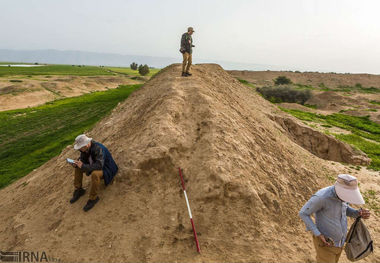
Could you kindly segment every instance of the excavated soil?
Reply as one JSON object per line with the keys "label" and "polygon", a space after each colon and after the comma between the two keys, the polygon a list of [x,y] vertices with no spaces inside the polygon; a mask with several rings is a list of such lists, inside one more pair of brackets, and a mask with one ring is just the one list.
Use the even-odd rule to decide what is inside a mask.
{"label": "excavated soil", "polygon": [[290,138],[295,142],[315,155],[323,159],[345,163],[349,164],[366,166],[370,165],[371,159],[366,154],[359,150],[354,148],[330,135],[325,134],[308,126],[293,118],[276,116],[273,118],[287,131]]}
{"label": "excavated soil", "polygon": [[[70,145],[58,156],[18,181],[0,191],[0,242],[2,251],[45,251],[51,257],[59,258],[64,262],[313,262],[315,255],[310,233],[305,231],[305,226],[298,216],[298,211],[309,197],[320,188],[333,183],[327,179],[343,172],[351,172],[359,177],[362,189],[379,191],[379,174],[374,172],[350,170],[348,166],[318,158],[291,140],[287,132],[275,121],[273,116],[283,114],[274,106],[234,79],[218,65],[209,64],[193,66],[193,77],[180,77],[181,65],[175,64],[164,69],[117,107],[110,116],[102,120],[89,132],[89,136],[105,144],[111,152],[120,169],[113,184],[101,189],[99,203],[87,213],[81,211],[87,200],[87,195],[74,204],[69,203],[73,189],[73,169],[64,162],[66,157],[76,158],[78,154]],[[178,166],[183,169],[189,198],[200,243],[202,254],[197,254],[178,173]],[[378,217],[374,215],[367,223],[375,242],[375,253],[364,261],[370,262],[380,262],[379,246],[380,228]],[[89,188],[90,178],[85,178],[84,187]],[[342,255],[342,262],[348,262]]]}

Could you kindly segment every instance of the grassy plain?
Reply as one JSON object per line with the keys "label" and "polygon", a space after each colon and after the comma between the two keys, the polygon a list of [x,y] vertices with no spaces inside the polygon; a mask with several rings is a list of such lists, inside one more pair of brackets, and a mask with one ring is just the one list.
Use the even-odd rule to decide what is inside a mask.
{"label": "grassy plain", "polygon": [[88,130],[97,122],[105,116],[116,106],[118,102],[125,100],[132,92],[142,85],[130,85],[104,91],[91,93],[80,96],[53,101],[37,107],[0,112],[0,188],[5,186],[27,174],[44,163],[60,153],[63,148],[72,143],[76,136]]}
{"label": "grassy plain", "polygon": [[42,65],[44,66],[28,67],[14,67],[0,66],[0,76],[24,75],[71,75],[83,76],[106,75],[112,75],[112,73],[106,70],[102,67],[90,66],[66,65]]}

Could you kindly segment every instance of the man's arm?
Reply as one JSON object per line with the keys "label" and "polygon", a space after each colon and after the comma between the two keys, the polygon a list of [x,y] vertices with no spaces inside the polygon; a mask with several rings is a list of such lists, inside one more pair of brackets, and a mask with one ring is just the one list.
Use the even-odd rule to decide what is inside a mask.
{"label": "man's arm", "polygon": [[348,206],[346,211],[346,215],[350,217],[356,218],[360,216],[364,219],[368,219],[370,216],[370,211],[366,209],[361,209],[357,210],[349,206]]}
{"label": "man's arm", "polygon": [[85,163],[85,160],[84,153],[81,152],[79,158],[77,159],[83,163]]}
{"label": "man's arm", "polygon": [[305,223],[307,230],[308,230],[312,231],[315,236],[320,236],[321,234],[317,227],[313,221],[310,216],[314,213],[322,209],[323,207],[323,199],[317,196],[313,195],[300,210],[299,215],[301,218]]}
{"label": "man's arm", "polygon": [[359,214],[359,210],[357,210],[349,206],[348,206],[346,211],[346,215],[350,217],[356,218],[358,217],[360,213]]}
{"label": "man's arm", "polygon": [[92,171],[97,170],[102,170],[104,163],[104,155],[103,151],[101,147],[97,145],[93,145],[95,146],[94,152],[96,153],[94,155],[95,157],[92,164],[83,164],[82,166],[82,170],[86,172],[86,174],[90,174]]}

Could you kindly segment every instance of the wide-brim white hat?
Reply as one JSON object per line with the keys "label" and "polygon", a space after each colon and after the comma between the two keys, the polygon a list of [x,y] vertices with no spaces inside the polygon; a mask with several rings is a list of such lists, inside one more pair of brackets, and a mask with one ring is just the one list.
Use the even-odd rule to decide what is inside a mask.
{"label": "wide-brim white hat", "polygon": [[365,204],[365,202],[359,190],[357,178],[348,174],[339,174],[336,182],[334,186],[335,186],[335,190],[338,197],[342,200],[349,203],[358,205]]}
{"label": "wide-brim white hat", "polygon": [[81,148],[85,146],[90,142],[91,142],[92,138],[87,137],[85,134],[80,134],[82,135],[78,135],[75,140],[74,148],[75,150],[79,150]]}

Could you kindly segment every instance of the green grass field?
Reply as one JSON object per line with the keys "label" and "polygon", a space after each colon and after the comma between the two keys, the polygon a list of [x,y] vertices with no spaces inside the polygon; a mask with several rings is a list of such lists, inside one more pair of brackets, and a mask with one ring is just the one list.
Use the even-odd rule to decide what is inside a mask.
{"label": "green grass field", "polygon": [[360,117],[337,113],[329,115],[323,115],[297,110],[287,109],[280,107],[283,111],[291,114],[301,120],[322,124],[325,127],[338,127],[350,131],[352,134],[332,134],[337,138],[352,145],[366,153],[370,157],[372,161],[369,167],[375,170],[380,170],[380,125],[372,121],[367,117]]}
{"label": "green grass field", "polygon": [[[109,67],[105,68],[108,69],[113,72],[118,73],[125,74],[133,76],[141,76],[138,71],[139,70],[132,70],[131,68],[125,67]],[[149,74],[145,75],[147,76],[151,76],[150,77],[154,75],[160,71],[160,69],[154,69],[150,68],[149,70],[150,70]]]}
{"label": "green grass field", "polygon": [[244,85],[245,85],[252,88],[256,88],[253,84],[246,80],[237,78],[238,81]]}
{"label": "green grass field", "polygon": [[124,100],[135,90],[142,85],[133,85],[131,86],[124,86],[106,91],[90,93],[79,97],[68,98],[54,101],[38,107],[0,112],[0,188],[1,188],[22,177],[52,158],[58,155],[65,146],[72,144],[76,136],[88,130],[97,122],[111,111],[119,102]]}
{"label": "green grass field", "polygon": [[0,65],[7,65],[11,64],[11,65],[13,64],[22,65],[20,64],[25,65],[32,65],[35,63],[31,63],[19,62],[21,63],[15,62],[0,62]]}
{"label": "green grass field", "polygon": [[84,76],[105,75],[112,75],[112,73],[101,67],[91,66],[80,66],[74,65],[76,66],[68,65],[45,65],[47,66],[29,67],[8,67],[0,66],[0,76],[24,75],[73,75]]}

